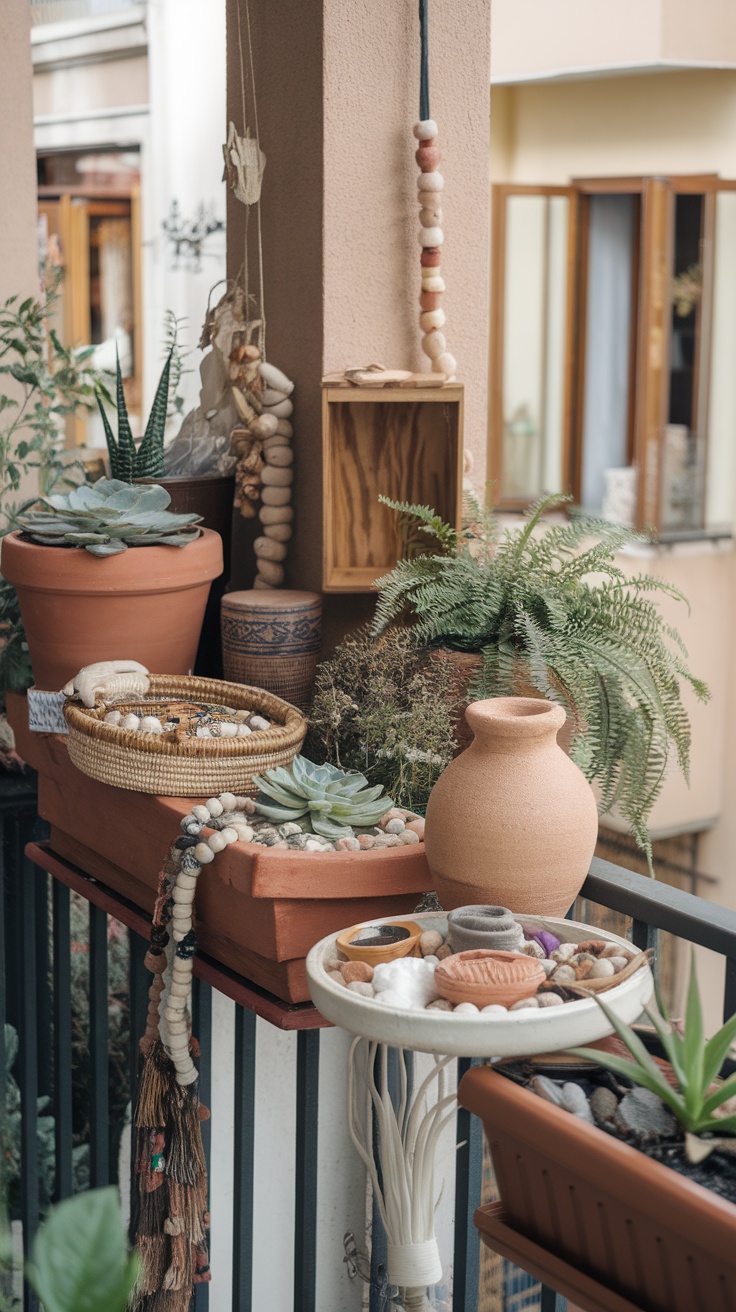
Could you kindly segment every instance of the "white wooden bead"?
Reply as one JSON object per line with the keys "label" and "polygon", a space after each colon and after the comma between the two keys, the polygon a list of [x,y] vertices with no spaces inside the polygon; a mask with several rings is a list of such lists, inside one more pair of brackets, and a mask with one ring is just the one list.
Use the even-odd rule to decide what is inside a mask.
{"label": "white wooden bead", "polygon": [[278,421],[274,415],[268,414],[263,414],[255,418],[249,426],[249,431],[253,436],[264,440],[274,435],[277,431]]}
{"label": "white wooden bead", "polygon": [[280,370],[273,365],[263,360],[259,366],[262,379],[267,387],[274,388],[288,396],[294,391],[294,383]]}
{"label": "white wooden bead", "polygon": [[422,343],[422,349],[431,359],[436,360],[446,352],[447,345],[445,337],[440,331],[435,330],[423,336]]}
{"label": "white wooden bead", "polygon": [[119,724],[119,727],[124,730],[138,730],[140,726],[140,718],[131,712],[123,717]]}
{"label": "white wooden bead", "polygon": [[413,127],[413,135],[418,140],[430,140],[438,135],[438,130],[437,123],[433,120],[429,119],[416,122]]}
{"label": "white wooden bead", "polygon": [[196,1081],[198,1077],[198,1072],[192,1063],[187,1070],[180,1071],[177,1066],[176,1081],[183,1086],[188,1086]]}
{"label": "white wooden bead", "polygon": [[232,738],[237,736],[238,728],[237,724],[225,721],[220,723],[220,736],[223,738]]}
{"label": "white wooden bead", "polygon": [[264,536],[256,539],[254,543],[254,551],[257,557],[278,561],[283,561],[287,555],[287,550],[286,545]]}
{"label": "white wooden bead", "polygon": [[159,734],[163,732],[163,727],[161,722],[157,717],[151,716],[144,716],[140,721],[140,731],[148,733]]}
{"label": "white wooden bead", "polygon": [[419,193],[422,191],[435,193],[444,190],[445,181],[443,175],[437,171],[426,173],[420,173],[417,181]]}
{"label": "white wooden bead", "polygon": [[188,872],[182,872],[177,875],[177,880],[176,885],[177,889],[188,890],[194,890],[196,886],[198,876]]}
{"label": "white wooden bead", "polygon": [[285,574],[284,568],[281,564],[258,557],[258,571],[261,578],[266,585],[272,587],[278,587],[284,582]]}
{"label": "white wooden bead", "polygon": [[229,792],[220,793],[219,800],[225,813],[233,811],[236,809],[237,800],[236,795]]}
{"label": "white wooden bead", "polygon": [[268,407],[268,413],[273,415],[278,419],[289,419],[293,413],[293,403],[289,398],[285,398],[277,403]]}
{"label": "white wooden bead", "polygon": [[[417,199],[420,206],[424,208],[432,208],[440,205],[442,198],[437,191],[418,190]],[[425,177],[430,175],[421,175]]]}
{"label": "white wooden bead", "polygon": [[209,808],[204,805],[197,805],[192,808],[191,814],[202,823],[206,823],[211,818]]}
{"label": "white wooden bead", "polygon": [[104,722],[113,725],[119,725],[122,718],[122,713],[118,710],[113,710],[106,713],[104,717]]}
{"label": "white wooden bead", "polygon": [[169,989],[172,1006],[174,1001],[180,1001],[185,1005],[189,990],[188,986],[185,982],[173,979]]}
{"label": "white wooden bead", "polygon": [[439,227],[434,227],[430,228],[422,228],[418,235],[418,241],[421,247],[440,247],[443,243],[444,237],[443,230]]}
{"label": "white wooden bead", "polygon": [[220,831],[220,836],[227,846],[228,845],[238,841],[238,834],[234,827],[228,826]]}
{"label": "white wooden bead", "polygon": [[436,358],[434,362],[437,370],[445,374],[449,378],[453,377],[457,370],[457,362],[454,356],[446,350],[443,354]]}
{"label": "white wooden bead", "polygon": [[182,929],[175,927],[172,930],[172,937],[176,943],[182,942],[186,935],[182,927]]}
{"label": "white wooden bead", "polygon": [[292,526],[287,524],[277,524],[273,525],[268,525],[264,526],[264,535],[278,542],[285,542],[291,539],[293,532]]}
{"label": "white wooden bead", "polygon": [[236,824],[232,826],[235,831],[239,841],[250,842],[253,840],[254,832],[250,826],[243,824]]}
{"label": "white wooden bead", "polygon": [[261,397],[261,401],[264,407],[268,407],[279,404],[287,398],[289,394],[279,389],[266,387],[263,392]]}
{"label": "white wooden bead", "polygon": [[290,468],[266,464],[261,473],[261,480],[264,486],[288,487],[293,483],[294,475],[294,471]]}
{"label": "white wooden bead", "polygon": [[431,208],[423,207],[419,213],[419,219],[422,227],[429,228],[442,223],[443,217],[443,213],[441,207],[435,207]]}
{"label": "white wooden bead", "polygon": [[267,464],[278,467],[282,467],[289,466],[293,463],[294,455],[288,444],[273,447],[264,453]]}
{"label": "white wooden bead", "polygon": [[192,914],[190,905],[179,903],[175,901],[172,910],[172,918],[179,921],[189,920],[191,923],[191,916]]}
{"label": "white wooden bead", "polygon": [[207,844],[213,854],[218,853],[223,850],[226,844],[220,832],[216,832],[208,837]]}
{"label": "white wooden bead", "polygon": [[215,853],[205,841],[196,845],[194,849],[195,855],[201,864],[206,864],[214,860]]}
{"label": "white wooden bead", "polygon": [[218,798],[210,798],[206,803],[209,813],[212,818],[217,818],[223,814],[224,807]]}
{"label": "white wooden bead", "polygon": [[238,727],[238,736],[243,737],[248,736],[252,732],[249,726],[241,723]]}
{"label": "white wooden bead", "polygon": [[169,1032],[172,1036],[177,1035],[186,1035],[188,1030],[188,1024],[186,1020],[178,1020],[174,1017],[169,1018],[167,1014]]}
{"label": "white wooden bead", "polygon": [[422,279],[422,291],[444,292],[447,288],[443,278],[438,275]]}
{"label": "white wooden bead", "polygon": [[195,887],[183,888],[177,882],[177,886],[174,891],[174,902],[175,906],[180,905],[190,905],[194,902]]}
{"label": "white wooden bead", "polygon": [[445,312],[441,309],[433,310],[420,313],[420,325],[425,333],[435,329],[440,328],[445,324],[446,320]]}
{"label": "white wooden bead", "polygon": [[293,435],[293,425],[285,418],[278,418],[276,433],[290,439]]}

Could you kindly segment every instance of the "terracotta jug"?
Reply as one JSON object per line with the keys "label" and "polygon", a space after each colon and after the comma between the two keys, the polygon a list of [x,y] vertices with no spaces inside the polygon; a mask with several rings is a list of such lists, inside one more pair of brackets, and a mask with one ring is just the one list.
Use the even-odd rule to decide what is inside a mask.
{"label": "terracotta jug", "polygon": [[470,703],[465,715],[475,737],[471,746],[452,761],[433,788],[426,813],[425,850],[436,890],[445,910],[473,903],[501,905],[517,914],[566,915],[587,874],[597,839],[598,819],[594,793],[582,773],[557,743],[557,735],[566,718],[562,706],[534,698],[504,697]]}

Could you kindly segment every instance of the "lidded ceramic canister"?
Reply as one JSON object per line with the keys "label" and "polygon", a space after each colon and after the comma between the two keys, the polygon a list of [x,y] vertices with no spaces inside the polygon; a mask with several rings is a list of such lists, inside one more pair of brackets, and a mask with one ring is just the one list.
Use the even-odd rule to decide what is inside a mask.
{"label": "lidded ceramic canister", "polygon": [[594,794],[583,774],[557,743],[557,733],[567,720],[563,707],[538,698],[504,697],[474,702],[467,708],[466,718],[474,736],[471,746],[452,761],[432,789],[426,815],[425,850],[437,895],[446,910],[474,903],[504,906],[516,914],[563,916],[569,910],[587,875],[597,838],[598,818]]}
{"label": "lidded ceramic canister", "polygon": [[225,594],[221,603],[221,624],[224,676],[226,680],[262,687],[303,709],[310,703],[313,693],[315,673],[321,647],[322,597],[317,593],[280,589],[254,589]]}

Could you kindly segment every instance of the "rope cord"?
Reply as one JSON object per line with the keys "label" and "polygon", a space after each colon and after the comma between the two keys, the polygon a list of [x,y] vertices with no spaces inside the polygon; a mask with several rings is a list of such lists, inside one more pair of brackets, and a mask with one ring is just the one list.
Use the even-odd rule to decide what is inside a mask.
{"label": "rope cord", "polygon": [[[266,327],[261,208],[260,195],[256,204],[257,212],[257,236],[260,326],[258,336],[259,347],[262,359],[266,359],[265,339]],[[248,55],[255,136],[255,140],[260,153],[260,141],[250,15],[249,0],[245,0],[246,24]],[[243,117],[243,136],[247,131],[245,79],[245,64],[242,39],[240,3],[236,5],[237,14],[242,113]],[[246,205],[245,223],[244,275],[245,313],[247,318],[249,314],[249,276],[248,243],[250,207]]]}
{"label": "rope cord", "polygon": [[420,99],[419,119],[423,121],[430,119],[429,79],[428,17],[428,0],[419,0],[420,37],[421,43]]}

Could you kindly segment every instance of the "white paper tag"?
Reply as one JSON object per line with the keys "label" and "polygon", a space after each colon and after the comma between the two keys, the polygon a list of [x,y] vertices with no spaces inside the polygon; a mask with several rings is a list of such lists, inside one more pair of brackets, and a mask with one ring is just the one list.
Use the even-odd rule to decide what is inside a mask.
{"label": "white paper tag", "polygon": [[63,693],[42,691],[34,688],[30,688],[27,695],[28,705],[29,727],[31,731],[41,733],[68,734],[68,728],[63,712],[63,707],[66,699]]}

